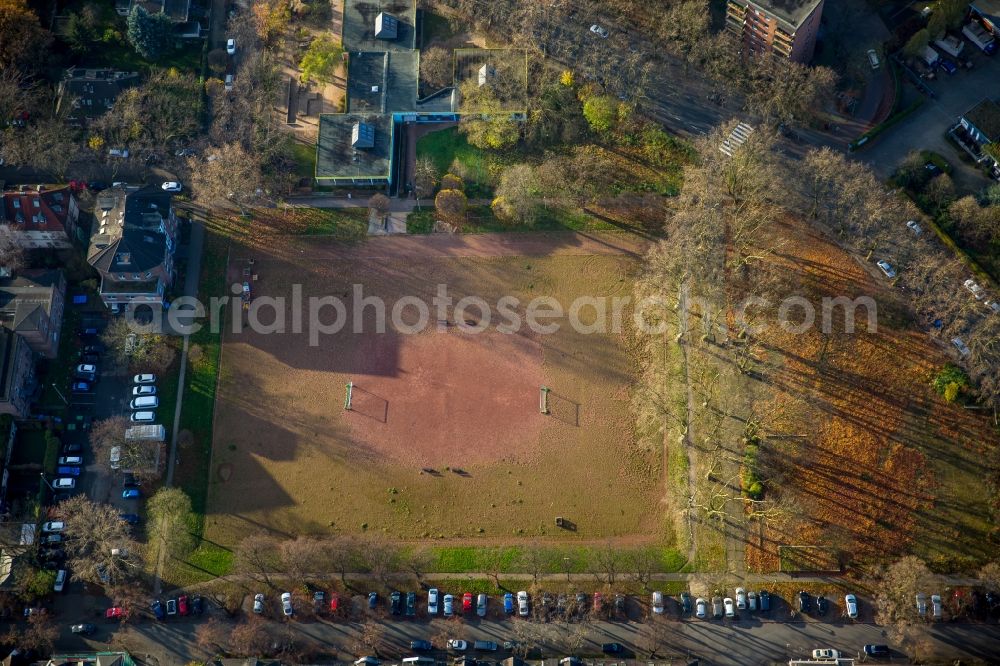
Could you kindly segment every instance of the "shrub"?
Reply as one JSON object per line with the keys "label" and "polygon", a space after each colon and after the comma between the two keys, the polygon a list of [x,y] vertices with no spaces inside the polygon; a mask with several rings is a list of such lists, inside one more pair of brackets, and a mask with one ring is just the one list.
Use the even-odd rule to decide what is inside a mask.
{"label": "shrub", "polygon": [[743,467],[741,471],[741,485],[744,495],[749,498],[755,500],[759,500],[763,499],[764,493],[763,481],[758,478],[757,471],[759,448],[758,440],[754,440],[746,444],[744,454]]}
{"label": "shrub", "polygon": [[942,368],[932,380],[932,386],[934,390],[948,402],[954,402],[962,392],[968,389],[969,385],[969,379],[966,373],[960,368],[952,364],[948,364]]}

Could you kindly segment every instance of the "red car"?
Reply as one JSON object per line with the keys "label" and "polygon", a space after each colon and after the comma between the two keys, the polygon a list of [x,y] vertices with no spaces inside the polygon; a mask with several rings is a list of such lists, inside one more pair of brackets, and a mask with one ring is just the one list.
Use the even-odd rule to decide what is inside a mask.
{"label": "red car", "polygon": [[467,613],[472,610],[473,596],[469,591],[463,594],[462,605],[463,612]]}
{"label": "red car", "polygon": [[339,597],[337,593],[331,593],[331,595],[329,607],[331,612],[337,612],[339,607]]}
{"label": "red car", "polygon": [[106,619],[119,619],[123,616],[124,612],[124,608],[117,606],[107,609],[105,615]]}
{"label": "red car", "polygon": [[189,615],[188,597],[185,595],[181,595],[178,599],[178,611],[181,616],[185,616]]}
{"label": "red car", "polygon": [[595,592],[593,596],[593,612],[600,612],[603,608],[603,600],[602,596],[600,592]]}

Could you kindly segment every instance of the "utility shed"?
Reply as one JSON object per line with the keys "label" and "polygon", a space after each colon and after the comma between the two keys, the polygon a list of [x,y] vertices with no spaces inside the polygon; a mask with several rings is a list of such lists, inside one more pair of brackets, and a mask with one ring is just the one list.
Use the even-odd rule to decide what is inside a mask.
{"label": "utility shed", "polygon": [[383,40],[393,40],[397,39],[398,33],[398,20],[393,16],[384,12],[380,12],[375,19],[375,38]]}

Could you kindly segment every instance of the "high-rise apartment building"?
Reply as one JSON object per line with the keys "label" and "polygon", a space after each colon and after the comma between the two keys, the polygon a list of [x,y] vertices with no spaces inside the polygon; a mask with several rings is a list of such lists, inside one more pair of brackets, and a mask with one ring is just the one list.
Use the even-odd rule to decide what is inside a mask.
{"label": "high-rise apartment building", "polygon": [[729,0],[727,8],[727,29],[741,39],[746,53],[754,55],[771,54],[805,64],[812,60],[821,18],[824,0]]}

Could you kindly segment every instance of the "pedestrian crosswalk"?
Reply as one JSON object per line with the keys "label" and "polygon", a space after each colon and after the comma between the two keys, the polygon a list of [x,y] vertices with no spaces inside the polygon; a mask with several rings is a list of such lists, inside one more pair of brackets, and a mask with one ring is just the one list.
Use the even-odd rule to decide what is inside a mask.
{"label": "pedestrian crosswalk", "polygon": [[733,130],[728,137],[724,140],[720,146],[720,151],[731,157],[734,151],[740,146],[745,143],[754,129],[750,124],[740,122]]}

